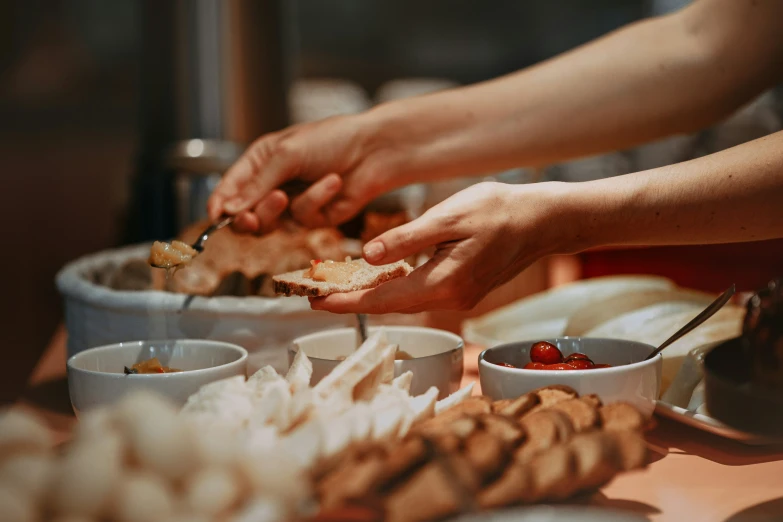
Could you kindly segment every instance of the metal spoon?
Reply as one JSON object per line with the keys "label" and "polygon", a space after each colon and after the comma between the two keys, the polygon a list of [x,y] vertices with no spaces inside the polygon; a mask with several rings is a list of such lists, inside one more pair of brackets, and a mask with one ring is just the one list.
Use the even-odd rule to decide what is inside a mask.
{"label": "metal spoon", "polygon": [[211,234],[234,222],[235,216],[225,216],[218,222],[212,225],[202,232],[192,246],[193,249],[200,253],[204,251],[204,245]]}
{"label": "metal spoon", "polygon": [[675,333],[644,359],[649,360],[656,356],[664,349],[699,326],[722,308],[731,298],[735,292],[735,285],[733,285],[714,301],[698,315]]}
{"label": "metal spoon", "polygon": [[[203,252],[205,244],[211,234],[231,224],[235,218],[233,215],[224,217],[218,222],[211,225],[201,233],[195,242],[190,246],[199,253]],[[173,267],[151,264],[151,266],[158,268],[171,268]]]}

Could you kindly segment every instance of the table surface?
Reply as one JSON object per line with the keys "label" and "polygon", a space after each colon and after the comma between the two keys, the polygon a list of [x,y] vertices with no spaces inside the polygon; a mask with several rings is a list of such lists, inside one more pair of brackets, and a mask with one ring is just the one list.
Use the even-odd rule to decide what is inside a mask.
{"label": "table surface", "polygon": [[[622,475],[599,492],[583,502],[593,505],[626,510],[645,517],[654,522],[666,521],[699,522],[740,522],[783,521],[783,447],[751,447],[691,428],[670,420],[659,418],[657,425],[647,436],[653,452],[653,462],[647,469]],[[54,335],[37,366],[23,395],[14,407],[32,410],[46,420],[58,442],[67,441],[75,421],[69,401],[65,369],[66,353],[66,332],[62,326]],[[476,381],[478,376],[476,361],[480,348],[471,345],[466,350],[465,382]]]}

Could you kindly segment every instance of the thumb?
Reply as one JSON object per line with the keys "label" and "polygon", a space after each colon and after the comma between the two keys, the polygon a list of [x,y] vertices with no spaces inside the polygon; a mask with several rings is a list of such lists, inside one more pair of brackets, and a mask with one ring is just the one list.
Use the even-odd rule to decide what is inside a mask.
{"label": "thumb", "polygon": [[442,221],[426,213],[417,219],[388,231],[367,243],[364,247],[363,251],[366,261],[371,264],[378,265],[392,263],[421,252],[430,247],[441,243],[458,239],[455,231],[443,226]]}

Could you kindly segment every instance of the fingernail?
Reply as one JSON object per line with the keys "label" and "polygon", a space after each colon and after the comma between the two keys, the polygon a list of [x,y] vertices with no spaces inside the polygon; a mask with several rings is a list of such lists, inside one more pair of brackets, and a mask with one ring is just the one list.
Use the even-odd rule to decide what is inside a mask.
{"label": "fingernail", "polygon": [[325,186],[326,184],[326,189],[331,190],[338,188],[341,183],[341,179],[339,177],[335,176],[330,176],[327,180]]}
{"label": "fingernail", "polygon": [[272,211],[277,213],[282,212],[286,208],[288,204],[288,200],[284,197],[276,197],[271,199],[269,202],[269,207]]}
{"label": "fingernail", "polygon": [[369,242],[363,249],[365,259],[369,262],[377,262],[383,259],[386,253],[385,246],[379,241]]}
{"label": "fingernail", "polygon": [[229,212],[233,213],[238,212],[244,208],[244,202],[242,198],[234,198],[225,203],[225,209]]}

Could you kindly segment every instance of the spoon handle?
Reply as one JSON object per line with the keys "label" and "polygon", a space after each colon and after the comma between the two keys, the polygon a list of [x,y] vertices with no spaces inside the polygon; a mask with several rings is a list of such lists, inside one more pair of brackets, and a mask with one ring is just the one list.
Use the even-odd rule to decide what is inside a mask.
{"label": "spoon handle", "polygon": [[651,359],[660,353],[664,349],[673,343],[699,326],[722,308],[731,298],[735,292],[735,285],[734,284],[699,314],[665,341],[656,349],[651,354],[647,356],[645,360]]}
{"label": "spoon handle", "polygon": [[221,229],[230,224],[234,221],[234,216],[225,216],[218,222],[213,224],[209,227],[203,232],[201,234],[197,240],[192,246],[198,253],[203,252],[205,243],[211,234]]}

